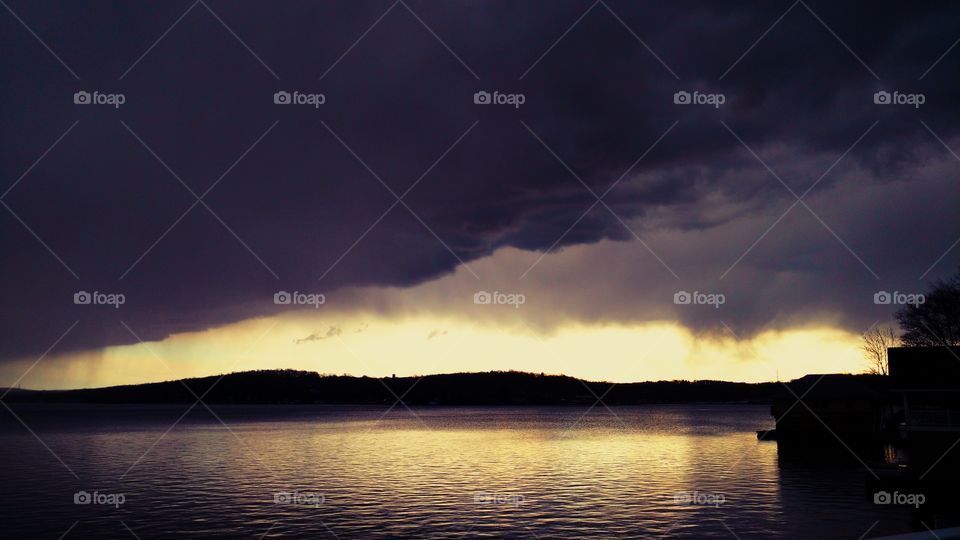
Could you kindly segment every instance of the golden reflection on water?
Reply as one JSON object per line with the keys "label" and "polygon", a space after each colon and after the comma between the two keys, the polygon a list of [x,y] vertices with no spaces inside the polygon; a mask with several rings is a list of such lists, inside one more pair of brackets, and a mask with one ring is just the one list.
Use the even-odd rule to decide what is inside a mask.
{"label": "golden reflection on water", "polygon": [[[0,518],[37,536],[39,526],[56,537],[59,521],[84,520],[75,537],[112,537],[119,517],[149,538],[216,537],[314,538],[437,538],[730,537],[787,537],[799,530],[823,537],[857,537],[876,519],[891,517],[863,498],[862,473],[854,469],[821,470],[790,466],[777,456],[777,443],[757,441],[754,430],[769,425],[768,406],[689,406],[614,407],[615,417],[599,406],[584,417],[585,407],[503,408],[417,408],[415,416],[401,408],[385,415],[383,408],[317,407],[217,408],[229,429],[211,417],[191,417],[163,435],[180,411],[171,409],[171,418],[149,418],[134,410],[122,423],[115,418],[87,425],[71,420],[66,427],[44,426],[43,438],[83,479],[53,498],[35,486],[64,485],[65,470],[46,456],[31,451],[33,439],[0,432],[2,448],[20,467],[6,469],[2,480],[12,493],[35,493],[45,504],[0,507]],[[127,504],[113,512],[68,504],[74,490],[85,487],[126,494]]]}
{"label": "golden reflection on water", "polygon": [[501,410],[467,419],[441,411],[420,411],[417,417],[400,411],[383,420],[350,420],[313,426],[307,433],[263,425],[244,434],[256,451],[267,455],[256,471],[248,468],[258,462],[242,459],[247,467],[232,468],[236,483],[255,475],[268,476],[274,484],[326,493],[326,511],[340,510],[361,521],[376,520],[382,525],[400,525],[407,521],[427,521],[444,527],[463,522],[485,530],[520,523],[535,527],[558,527],[561,534],[573,519],[581,530],[666,532],[679,518],[719,510],[706,499],[750,502],[758,512],[773,510],[779,490],[775,445],[758,443],[752,431],[736,431],[707,423],[699,424],[670,410],[654,415],[628,410],[618,412],[624,423],[604,411],[578,420],[582,412],[559,408],[537,417],[518,420]]}

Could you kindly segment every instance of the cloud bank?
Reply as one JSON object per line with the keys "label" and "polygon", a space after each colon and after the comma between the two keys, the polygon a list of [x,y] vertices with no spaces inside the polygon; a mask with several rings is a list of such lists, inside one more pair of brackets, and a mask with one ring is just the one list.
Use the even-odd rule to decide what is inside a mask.
{"label": "cloud bank", "polygon": [[[0,359],[36,357],[55,343],[60,352],[153,340],[291,309],[271,301],[278,290],[327,295],[322,309],[367,309],[358,288],[408,288],[456,273],[457,296],[421,299],[423,309],[442,308],[483,320],[459,293],[491,289],[527,292],[533,323],[546,327],[557,320],[675,320],[697,331],[714,331],[720,319],[742,334],[823,319],[853,330],[890,315],[869,301],[875,290],[912,290],[956,267],[957,218],[959,52],[948,52],[960,26],[960,9],[949,2],[837,4],[681,2],[655,6],[613,1],[603,3],[412,2],[308,4],[208,3],[215,14],[197,5],[159,42],[155,42],[190,5],[116,5],[95,10],[69,2],[10,5],[61,58],[65,67],[11,16],[1,20],[8,50],[0,71],[5,81],[0,165],[6,179],[0,214],[3,294]],[[723,292],[728,301],[720,308],[675,305],[671,299],[678,290]],[[72,303],[80,290],[125,294],[123,307]],[[121,106],[74,104],[78,90],[126,96]],[[525,96],[522,106],[474,103],[477,91]],[[278,91],[324,96],[323,104],[275,104]],[[675,103],[677,93],[725,96],[722,106]],[[874,102],[876,92],[924,97],[923,104]],[[478,263],[496,253],[508,258],[509,276]]]}

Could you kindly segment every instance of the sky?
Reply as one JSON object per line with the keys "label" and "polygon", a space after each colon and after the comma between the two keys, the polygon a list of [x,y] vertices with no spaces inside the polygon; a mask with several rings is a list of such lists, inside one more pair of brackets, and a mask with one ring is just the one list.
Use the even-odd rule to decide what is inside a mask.
{"label": "sky", "polygon": [[0,12],[0,112],[0,190],[0,385],[65,388],[146,382],[248,369],[287,368],[377,376],[516,369],[622,382],[666,379],[777,380],[813,373],[863,371],[859,335],[873,326],[890,324],[897,305],[958,268],[960,10],[953,3],[673,2],[667,5],[626,2],[387,1],[369,2],[25,2],[12,0]]}

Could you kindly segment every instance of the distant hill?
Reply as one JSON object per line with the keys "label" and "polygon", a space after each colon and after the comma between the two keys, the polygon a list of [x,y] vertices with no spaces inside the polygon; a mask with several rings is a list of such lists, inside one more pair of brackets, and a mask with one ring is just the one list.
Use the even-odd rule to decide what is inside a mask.
{"label": "distant hill", "polygon": [[175,381],[88,389],[46,391],[11,389],[4,400],[9,402],[136,403],[193,403],[196,399],[185,386],[207,403],[265,404],[298,403],[339,404],[392,404],[399,395],[410,405],[502,405],[593,404],[599,395],[607,405],[708,402],[741,403],[769,403],[783,396],[784,388],[780,383],[742,383],[715,381],[666,381],[617,384],[610,390],[611,383],[585,381],[569,376],[508,372],[463,373],[407,377],[380,378],[324,375],[314,372],[290,370],[259,370]]}

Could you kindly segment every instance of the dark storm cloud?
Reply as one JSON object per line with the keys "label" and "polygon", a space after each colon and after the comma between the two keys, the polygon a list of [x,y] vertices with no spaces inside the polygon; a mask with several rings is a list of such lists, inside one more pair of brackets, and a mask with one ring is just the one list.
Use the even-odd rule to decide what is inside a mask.
{"label": "dark storm cloud", "polygon": [[[437,277],[505,245],[537,250],[608,239],[633,240],[633,235],[601,204],[580,220],[596,199],[568,169],[599,196],[629,171],[604,200],[619,217],[636,225],[638,234],[703,230],[795,201],[733,135],[739,136],[799,195],[875,122],[880,122],[845,158],[844,165],[862,167],[862,174],[843,177],[868,193],[871,185],[912,178],[925,161],[947,152],[920,120],[946,142],[957,136],[960,51],[944,54],[959,37],[960,10],[952,3],[723,3],[453,2],[214,2],[200,3],[9,3],[19,18],[2,13],[3,137],[0,159],[5,181],[2,216],[2,358],[40,354],[76,320],[81,323],[57,346],[59,351],[162,338],[172,332],[201,329],[293,307],[272,302],[275,292],[328,293],[349,285],[407,286]],[[779,237],[752,254],[749,273],[730,272],[729,282],[753,279],[764,301],[742,305],[733,318],[750,328],[782,316],[765,306],[864,278],[864,269],[854,260],[776,249]],[[864,228],[864,215],[840,211],[829,222],[861,252],[883,259],[884,275],[905,276],[914,270],[889,259],[891,237],[908,244],[917,234],[895,228],[882,236]],[[689,263],[716,277],[763,231],[743,227],[724,247],[733,251]],[[956,238],[957,223],[933,222],[919,237],[930,262]],[[922,107],[874,105],[873,93],[880,90],[925,94]],[[677,90],[725,94],[722,107],[674,105]],[[72,296],[79,291],[125,294],[124,306],[74,305]],[[525,94],[523,106],[473,104],[475,91]],[[78,90],[126,96],[121,107],[73,104]],[[274,105],[274,92],[324,93],[323,105]],[[841,176],[830,173],[815,188],[832,189]],[[20,23],[22,19],[63,61],[66,67]],[[76,122],[70,132],[45,156],[44,151]],[[693,327],[705,323],[678,313]],[[590,12],[557,43],[588,7]]]}

